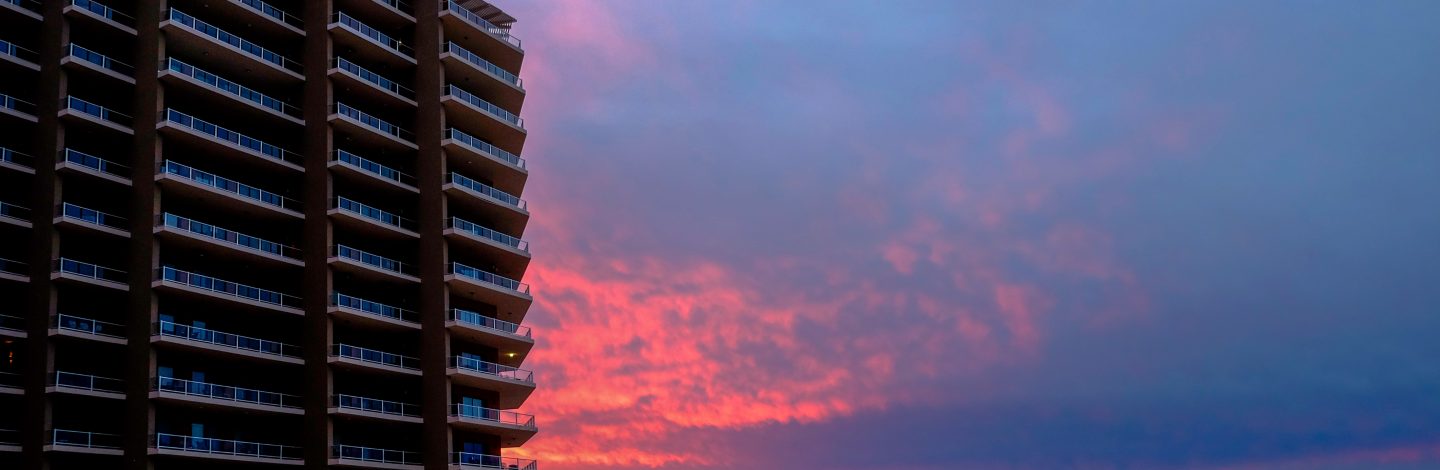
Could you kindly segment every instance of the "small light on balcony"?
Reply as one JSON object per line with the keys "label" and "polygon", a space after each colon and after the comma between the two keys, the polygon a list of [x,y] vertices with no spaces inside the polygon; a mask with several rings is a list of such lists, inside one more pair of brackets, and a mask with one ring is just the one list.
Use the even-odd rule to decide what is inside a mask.
{"label": "small light on balcony", "polygon": [[507,356],[511,358],[514,358],[516,355],[516,353],[512,352],[508,353],[507,352]]}

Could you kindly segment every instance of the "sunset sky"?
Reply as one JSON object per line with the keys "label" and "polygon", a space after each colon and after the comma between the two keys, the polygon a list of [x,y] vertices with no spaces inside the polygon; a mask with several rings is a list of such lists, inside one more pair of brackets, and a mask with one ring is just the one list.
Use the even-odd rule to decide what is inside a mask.
{"label": "sunset sky", "polygon": [[611,469],[1440,469],[1440,3],[1432,1],[973,2],[945,0],[496,0],[519,20],[514,33],[524,41],[531,186],[524,194],[536,216],[526,233],[537,259],[526,276],[538,299],[528,318],[539,344],[529,359],[540,388],[522,411],[535,414],[542,432],[514,455],[540,459],[546,470]]}

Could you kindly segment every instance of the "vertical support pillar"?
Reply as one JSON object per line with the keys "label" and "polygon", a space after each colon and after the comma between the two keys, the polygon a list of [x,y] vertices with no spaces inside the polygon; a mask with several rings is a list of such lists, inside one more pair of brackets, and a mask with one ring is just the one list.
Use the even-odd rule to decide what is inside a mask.
{"label": "vertical support pillar", "polygon": [[420,246],[418,269],[422,281],[420,294],[422,386],[422,447],[424,466],[428,470],[440,470],[448,468],[451,440],[447,418],[450,391],[446,372],[449,345],[445,327],[447,292],[444,281],[446,256],[443,237],[444,223],[444,196],[441,190],[444,168],[441,143],[443,133],[442,110],[440,101],[443,73],[439,57],[442,33],[439,20],[440,1],[421,1],[414,3],[417,24],[413,43],[417,64],[414,84],[418,106],[415,122],[415,135],[418,146],[417,181],[420,192],[419,222]]}
{"label": "vertical support pillar", "polygon": [[332,386],[327,360],[331,343],[331,326],[327,311],[331,280],[327,260],[331,237],[330,223],[327,214],[332,196],[332,187],[327,163],[331,150],[331,134],[327,118],[331,100],[331,86],[328,76],[331,42],[327,26],[332,8],[332,0],[312,0],[304,2],[303,19],[306,35],[303,51],[303,65],[305,75],[303,113],[305,121],[303,157],[305,170],[303,203],[305,216],[301,249],[304,262],[302,294],[305,313],[302,346],[304,361],[304,436],[302,442],[306,469],[326,469],[329,457],[332,433],[328,409]]}

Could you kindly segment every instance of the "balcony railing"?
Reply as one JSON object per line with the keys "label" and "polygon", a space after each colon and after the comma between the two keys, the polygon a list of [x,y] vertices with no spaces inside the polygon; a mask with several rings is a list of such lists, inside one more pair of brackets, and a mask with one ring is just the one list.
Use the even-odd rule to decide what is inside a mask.
{"label": "balcony railing", "polygon": [[501,80],[513,85],[518,88],[523,89],[523,81],[516,75],[490,62],[452,42],[447,42],[442,51],[450,53],[464,60],[472,65],[490,73]]}
{"label": "balcony railing", "polygon": [[173,58],[168,58],[161,67],[192,78],[198,81],[223,92],[283,114],[293,117],[303,117],[300,109],[259,92],[226,79],[222,78],[215,74],[198,68]]}
{"label": "balcony railing", "polygon": [[471,234],[475,236],[488,239],[517,249],[528,253],[528,242],[522,240],[479,225],[456,217],[451,217],[447,222],[449,227],[459,231]]}
{"label": "balcony railing", "polygon": [[[25,318],[8,315],[0,314],[0,329],[18,330],[23,331],[25,327]],[[4,384],[4,380],[0,380],[0,385]]]}
{"label": "balcony railing", "polygon": [[485,141],[462,132],[454,128],[450,128],[445,131],[444,138],[455,140],[482,152],[487,153],[518,167],[522,168],[526,167],[525,160],[513,154],[503,150]]}
{"label": "balcony railing", "polygon": [[23,262],[0,258],[0,273],[4,273],[18,275],[27,275],[28,264]]}
{"label": "balcony railing", "polygon": [[337,197],[335,208],[340,210],[357,214],[365,218],[387,225],[413,231],[415,228],[415,221],[342,197]]}
{"label": "balcony railing", "polygon": [[472,190],[499,201],[523,210],[527,209],[528,203],[518,197],[502,191],[493,187],[469,178],[454,172],[448,174],[449,182]]}
{"label": "balcony railing", "polygon": [[448,96],[452,96],[483,110],[497,117],[518,127],[524,127],[523,119],[514,114],[462,89],[457,86],[452,84],[444,87],[443,94]]}
{"label": "balcony railing", "polygon": [[391,80],[383,77],[343,58],[337,57],[335,60],[335,68],[346,71],[358,77],[362,80],[404,97],[414,99],[414,91]]}
{"label": "balcony railing", "polygon": [[465,324],[530,338],[532,333],[532,328],[482,315],[478,313],[461,309],[451,309],[451,318],[458,323]]}
{"label": "balcony railing", "polygon": [[267,16],[278,20],[283,23],[303,30],[303,21],[296,17],[284,11],[274,7],[260,0],[241,0],[240,3]]}
{"label": "balcony railing", "polygon": [[415,370],[419,370],[419,359],[411,357],[342,344],[332,345],[331,356],[355,359],[365,362]]}
{"label": "balcony railing", "polygon": [[333,305],[340,308],[354,310],[385,317],[418,324],[419,320],[417,312],[337,293],[333,293],[331,299]]}
{"label": "balcony railing", "polygon": [[65,258],[60,258],[54,262],[54,271],[61,273],[74,275],[85,278],[123,284],[127,284],[126,272],[114,269],[99,266],[94,264],[77,261]]}
{"label": "balcony railing", "polygon": [[37,106],[33,103],[15,98],[8,95],[0,94],[0,109],[7,109],[26,114],[35,115],[37,111]]}
{"label": "balcony railing", "polygon": [[6,55],[30,62],[35,63],[39,61],[39,54],[32,50],[19,46],[14,43],[8,41],[0,40],[0,55]]}
{"label": "balcony railing", "polygon": [[335,160],[345,165],[350,166],[383,179],[410,186],[415,186],[415,180],[412,176],[343,150],[336,150],[335,155]]}
{"label": "balcony railing", "polygon": [[401,0],[373,0],[376,2],[387,6],[401,13],[409,14],[410,11],[413,11],[408,3]]}
{"label": "balcony railing", "polygon": [[464,452],[457,452],[452,454],[452,464],[462,467],[503,470],[537,470],[537,464],[535,460]]}
{"label": "balcony railing", "polygon": [[82,221],[106,227],[124,231],[128,231],[128,219],[68,203],[62,203],[59,208],[61,216],[64,218]]}
{"label": "balcony railing", "polygon": [[408,465],[422,465],[420,453],[414,452],[384,449],[342,445],[332,445],[332,458],[343,460],[355,460],[367,462]]}
{"label": "balcony railing", "polygon": [[124,338],[124,326],[119,324],[63,314],[57,314],[51,318],[51,328],[114,338]]}
{"label": "balcony railing", "polygon": [[56,371],[51,377],[51,384],[57,388],[61,388],[114,393],[124,393],[124,382],[118,379],[60,371]]}
{"label": "balcony railing", "polygon": [[53,429],[47,439],[47,445],[104,449],[119,449],[121,445],[121,436],[113,434],[97,433],[81,431],[58,429]]}
{"label": "balcony railing", "polygon": [[227,32],[171,7],[168,18],[172,21],[190,28],[193,30],[232,46],[252,56],[296,73],[303,73],[303,68],[300,64],[272,51],[266,49],[254,43]]}
{"label": "balcony railing", "polygon": [[448,0],[442,0],[442,7],[446,8],[485,32],[517,48],[522,48],[521,41],[517,38],[513,37],[508,29],[497,26],[482,18],[454,1]]}
{"label": "balcony railing", "polygon": [[161,173],[174,175],[194,182],[261,203],[297,212],[301,210],[301,203],[295,200],[206,172],[189,167],[167,159],[161,166]]}
{"label": "balcony railing", "polygon": [[159,449],[165,449],[214,454],[285,460],[299,460],[303,458],[300,447],[274,444],[249,442],[157,433],[152,444]]}
{"label": "balcony railing", "polygon": [[38,13],[40,12],[42,4],[35,0],[0,0],[0,2],[9,3],[20,7],[23,9]]}
{"label": "balcony railing", "polygon": [[336,114],[350,118],[360,122],[366,126],[385,134],[392,136],[407,142],[414,142],[413,134],[408,131],[345,104],[337,102],[334,107]]}
{"label": "balcony railing", "polygon": [[231,297],[291,308],[302,308],[301,299],[298,297],[205,276],[180,270],[167,266],[160,269],[159,276],[160,280],[177,283],[191,287]]}
{"label": "balcony railing", "polygon": [[80,112],[100,119],[104,121],[128,127],[133,125],[133,118],[128,115],[114,111],[104,107],[73,96],[67,96],[65,102],[66,108]]}
{"label": "balcony railing", "polygon": [[502,424],[530,428],[535,426],[534,416],[527,414],[456,403],[452,405],[451,416],[462,418],[489,421]]}
{"label": "balcony railing", "polygon": [[128,166],[102,159],[98,157],[83,153],[72,149],[66,148],[63,153],[64,162],[88,168],[104,173],[124,178],[128,178],[131,170]]}
{"label": "balcony railing", "polygon": [[160,221],[162,225],[185,231],[244,249],[275,255],[296,260],[300,260],[300,250],[256,237],[244,234],[168,213],[160,215]]}
{"label": "balcony railing", "polygon": [[333,254],[337,257],[358,262],[361,264],[382,270],[399,274],[410,275],[414,274],[413,266],[402,262],[364,251],[343,245],[335,245]]}
{"label": "balcony railing", "polygon": [[152,390],[236,402],[299,409],[302,405],[300,397],[292,395],[266,391],[220,385],[166,377],[156,377],[152,382]]}
{"label": "balcony railing", "polygon": [[392,415],[412,417],[420,417],[420,409],[419,405],[341,394],[333,396],[333,405],[338,408],[349,409]]}
{"label": "balcony railing", "polygon": [[274,341],[249,337],[165,321],[161,321],[155,324],[155,335],[177,338],[240,350],[264,354],[296,358],[300,357],[300,347]]}
{"label": "balcony railing", "polygon": [[449,264],[450,272],[458,276],[494,285],[519,292],[528,295],[530,291],[530,286],[525,283],[512,279],[464,265],[460,263],[453,262]]}
{"label": "balcony railing", "polygon": [[20,206],[0,201],[0,217],[8,218],[26,221],[30,219],[31,213],[30,209]]}
{"label": "balcony railing", "polygon": [[289,151],[216,125],[172,109],[167,109],[166,120],[230,143],[242,148],[251,150],[274,159],[298,165],[302,161],[299,155]]}
{"label": "balcony railing", "polygon": [[122,75],[129,76],[134,75],[134,69],[131,65],[115,60],[104,55],[72,43],[67,46],[68,56],[93,64],[102,68],[116,72]]}
{"label": "balcony railing", "polygon": [[135,19],[127,14],[121,13],[105,5],[89,0],[72,0],[71,4],[82,9],[92,12],[106,19],[108,19],[129,27],[133,27],[135,23]]}
{"label": "balcony railing", "polygon": [[0,147],[0,161],[32,169],[34,168],[34,157],[30,155],[7,148]]}
{"label": "balcony railing", "polygon": [[533,384],[533,372],[526,370],[462,356],[451,356],[451,366],[457,369],[485,374],[518,381]]}
{"label": "balcony railing", "polygon": [[335,22],[352,31],[364,37],[371,39],[383,47],[407,57],[413,57],[413,48],[405,45],[400,41],[393,38],[376,29],[365,24],[343,12],[338,12],[332,17]]}

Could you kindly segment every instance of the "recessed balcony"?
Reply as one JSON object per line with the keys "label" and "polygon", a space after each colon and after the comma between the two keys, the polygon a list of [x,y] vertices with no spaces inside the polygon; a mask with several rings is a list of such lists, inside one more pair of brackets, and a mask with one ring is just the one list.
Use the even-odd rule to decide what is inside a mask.
{"label": "recessed balcony", "polygon": [[56,171],[88,175],[127,186],[132,186],[132,181],[129,177],[132,168],[124,165],[71,149],[67,148],[62,152],[62,159],[56,165]]}
{"label": "recessed balcony", "polygon": [[125,337],[124,325],[65,314],[58,314],[51,317],[49,336],[63,336],[103,342],[124,346],[128,343]]}
{"label": "recessed balcony", "polygon": [[249,411],[296,415],[304,415],[300,397],[281,393],[164,377],[152,378],[150,399],[204,407],[220,407]]}
{"label": "recessed balcony", "polygon": [[52,269],[51,279],[68,281],[125,291],[129,291],[128,277],[126,272],[93,264],[65,258],[61,258],[54,261]]}
{"label": "recessed balcony", "polygon": [[185,140],[215,150],[224,155],[240,157],[254,157],[255,160],[298,171],[304,171],[303,160],[300,155],[262,141],[216,125],[172,109],[166,109],[166,119],[156,127],[170,137]]}
{"label": "recessed balcony", "polygon": [[406,470],[424,468],[420,453],[406,451],[342,445],[333,445],[331,457],[328,462],[330,466],[353,468],[364,468]]}
{"label": "recessed balcony", "polygon": [[535,460],[465,452],[456,452],[451,455],[451,469],[462,469],[475,468],[491,470],[537,470],[537,464]]}
{"label": "recessed balcony", "polygon": [[494,104],[517,113],[521,110],[526,93],[523,87],[523,81],[516,75],[453,42],[448,42],[442,45],[440,58],[445,68],[445,75],[451,83],[462,85],[485,97]]}
{"label": "recessed balcony", "polygon": [[305,35],[303,20],[260,0],[232,0],[210,7],[228,11],[228,5],[235,5],[233,13],[237,16],[249,17],[259,20],[251,23],[251,27],[262,28],[273,34],[282,31],[301,36]]}
{"label": "recessed balcony", "polygon": [[502,447],[517,447],[522,445],[538,432],[533,415],[456,403],[451,405],[448,422],[453,428],[471,430],[500,436]]}
{"label": "recessed balcony", "polygon": [[127,238],[131,235],[128,229],[129,222],[126,218],[110,214],[68,203],[63,203],[57,208],[58,216],[54,218],[53,223],[60,227],[72,227],[96,231],[107,234]]}
{"label": "recessed balcony", "polygon": [[499,271],[510,273],[523,273],[532,258],[528,248],[528,242],[520,239],[457,217],[450,217],[446,222],[446,229],[441,233],[453,242],[450,247],[465,246],[486,255],[486,259],[492,260]]}
{"label": "recessed balcony", "polygon": [[0,279],[2,279],[19,282],[29,282],[28,268],[28,264],[23,262],[8,259],[0,258]]}
{"label": "recessed balcony", "polygon": [[132,85],[135,83],[133,66],[111,58],[92,50],[71,43],[66,46],[66,55],[61,60],[61,65],[91,72],[104,76],[116,79]]}
{"label": "recessed balcony", "polygon": [[329,313],[337,317],[380,328],[417,329],[421,327],[418,316],[416,312],[363,299],[343,294],[337,292],[332,294]]}
{"label": "recessed balcony", "polygon": [[157,280],[152,283],[152,287],[161,290],[209,298],[221,299],[283,313],[298,315],[304,315],[303,306],[299,297],[222,280],[165,266],[158,270]]}
{"label": "recessed balcony", "polygon": [[297,365],[303,364],[299,347],[279,342],[245,336],[166,321],[160,321],[153,326],[151,343],[170,345],[201,353],[208,353],[265,360]]}
{"label": "recessed balcony", "polygon": [[174,58],[169,58],[162,62],[162,69],[159,73],[159,78],[167,83],[176,84],[216,95],[243,106],[259,115],[269,116],[281,119],[292,124],[304,125],[301,109],[215,74]]}
{"label": "recessed balcony", "polygon": [[421,375],[419,367],[419,359],[411,357],[343,344],[334,344],[331,349],[328,362],[333,365],[357,370],[390,373],[394,373],[417,376]]}
{"label": "recessed balcony", "polygon": [[91,124],[126,134],[133,134],[133,117],[73,96],[67,96],[59,113],[60,117]]}
{"label": "recessed balcony", "polygon": [[40,22],[43,18],[40,13],[41,5],[37,0],[0,0],[0,9],[9,10],[31,18]]}
{"label": "recessed balcony", "polygon": [[102,398],[125,400],[124,382],[122,380],[85,374],[58,371],[52,374],[46,388],[46,393],[56,393],[80,395]]}
{"label": "recessed balcony", "polygon": [[152,440],[148,453],[152,455],[164,455],[195,458],[199,459],[303,466],[303,455],[300,447],[275,444],[240,441],[157,433]]}
{"label": "recessed balcony", "polygon": [[335,81],[337,86],[358,94],[365,95],[371,99],[388,102],[393,105],[416,106],[414,91],[394,81],[362,67],[342,57],[336,57],[332,63],[332,67],[326,74]]}
{"label": "recessed balcony", "polygon": [[238,36],[220,29],[172,7],[159,27],[166,33],[167,45],[189,56],[212,56],[218,63],[222,63],[233,72],[242,72],[247,76],[254,76],[262,80],[296,82],[305,80],[301,64]]}
{"label": "recessed balcony", "polygon": [[451,171],[446,177],[446,182],[441,189],[451,196],[452,204],[461,205],[469,211],[473,211],[492,224],[490,228],[507,233],[523,233],[530,215],[527,202],[520,198],[497,188]]}
{"label": "recessed balcony", "polygon": [[332,248],[331,256],[327,261],[332,267],[370,280],[387,281],[420,282],[419,278],[414,275],[414,266],[392,259],[343,245],[337,245]]}
{"label": "recessed balcony", "polygon": [[344,131],[362,145],[371,145],[383,147],[398,151],[419,149],[417,145],[413,143],[414,137],[412,133],[388,122],[366,113],[346,104],[337,102],[332,109],[332,113],[328,118],[332,125]]}
{"label": "recessed balcony", "polygon": [[419,193],[414,177],[394,169],[364,158],[344,150],[335,150],[334,157],[326,166],[337,172],[357,176],[360,180],[379,182],[386,186],[414,193]]}
{"label": "recessed balcony", "polygon": [[334,36],[336,48],[349,48],[368,59],[389,64],[393,66],[412,66],[416,64],[413,49],[400,41],[357,19],[342,11],[333,15],[327,29]]}
{"label": "recessed balcony", "polygon": [[[0,336],[23,339],[27,337],[25,319],[21,317],[0,314]],[[6,383],[0,376],[0,387]]]}
{"label": "recessed balcony", "polygon": [[0,40],[0,59],[37,72],[40,70],[38,53],[32,50],[19,46],[12,42]]}
{"label": "recessed balcony", "polygon": [[250,259],[276,264],[281,264],[298,267],[303,265],[299,250],[295,248],[169,213],[165,213],[160,216],[154,233],[167,239],[183,243],[191,243],[199,246],[218,247],[229,253]]}
{"label": "recessed balcony", "polygon": [[520,406],[535,389],[532,371],[461,356],[452,356],[446,374],[456,383],[466,386],[495,391],[499,394],[499,407],[505,409],[512,409]]}
{"label": "recessed balcony", "polygon": [[520,322],[533,301],[528,284],[459,263],[452,262],[447,264],[447,273],[444,279],[450,287],[451,294],[494,305],[497,310],[497,317],[516,323]]}
{"label": "recessed balcony", "polygon": [[0,201],[0,223],[12,225],[28,229],[33,227],[30,220],[31,212],[29,208],[24,207],[9,203]]}
{"label": "recessed balcony", "polygon": [[107,26],[122,31],[131,35],[136,35],[135,24],[135,18],[114,9],[101,3],[90,0],[71,0],[68,5],[62,9],[62,14],[84,21],[88,21]]}
{"label": "recessed balcony", "polygon": [[195,199],[223,205],[228,201],[235,201],[260,210],[255,211],[254,215],[278,216],[299,219],[304,217],[300,211],[303,207],[299,201],[190,167],[167,159],[161,164],[155,180],[166,188]]}
{"label": "recessed balcony", "polygon": [[518,152],[523,146],[527,132],[523,127],[523,119],[516,115],[475,95],[456,85],[450,84],[442,88],[441,104],[445,106],[448,120],[452,122],[461,122],[474,127],[478,133],[492,137],[493,141],[497,146]]}
{"label": "recessed balcony", "polygon": [[423,422],[420,416],[420,405],[341,394],[332,397],[332,403],[328,410],[329,414],[388,421],[418,424]]}
{"label": "recessed balcony", "polygon": [[476,343],[494,347],[498,353],[499,363],[508,366],[518,366],[535,344],[530,327],[517,324],[482,315],[478,313],[461,309],[452,309],[445,325],[452,335]]}
{"label": "recessed balcony", "polygon": [[392,238],[418,238],[415,221],[342,197],[336,197],[333,208],[326,213],[351,228],[367,234]]}
{"label": "recessed balcony", "polygon": [[39,122],[36,115],[37,109],[35,104],[31,102],[19,99],[13,96],[0,94],[0,115],[9,116],[24,121],[32,123]]}
{"label": "recessed balcony", "polygon": [[34,163],[35,160],[33,156],[8,148],[0,147],[0,168],[3,168],[32,175],[35,174]]}
{"label": "recessed balcony", "polygon": [[123,455],[121,447],[121,436],[114,434],[110,434],[60,429],[53,429],[47,434],[43,452],[60,452],[118,456]]}

